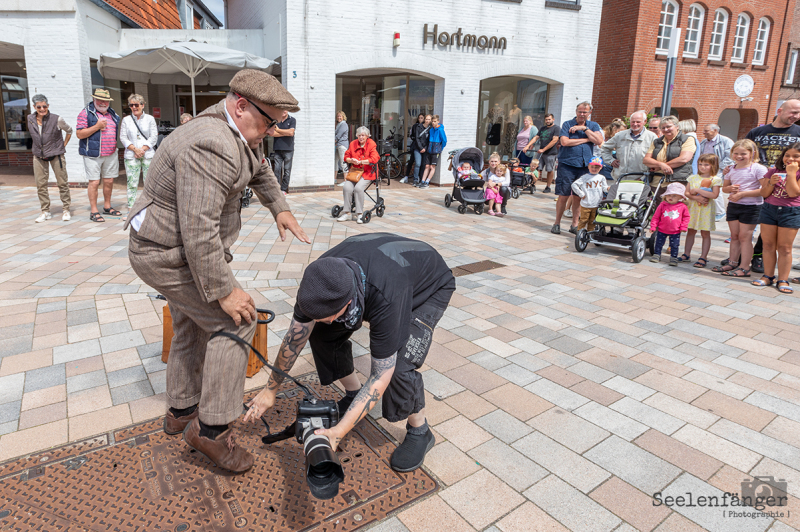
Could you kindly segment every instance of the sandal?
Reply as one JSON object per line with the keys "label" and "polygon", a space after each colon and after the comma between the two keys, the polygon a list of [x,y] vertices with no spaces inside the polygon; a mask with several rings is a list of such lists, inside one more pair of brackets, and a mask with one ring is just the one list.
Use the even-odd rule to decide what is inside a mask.
{"label": "sandal", "polygon": [[97,223],[105,222],[105,220],[102,215],[98,212],[93,212],[95,213],[90,213],[90,220],[93,222],[99,222]]}
{"label": "sandal", "polygon": [[103,213],[112,216],[121,216],[122,214],[121,212],[112,208],[103,208]]}
{"label": "sandal", "polygon": [[701,257],[692,265],[696,268],[705,268],[707,265],[707,259]]}
{"label": "sandal", "polygon": [[792,278],[791,280],[791,283],[798,284],[800,284],[800,277],[796,278]]}
{"label": "sandal", "polygon": [[679,262],[689,262],[691,259],[691,257],[685,253],[684,253],[676,260]]}
{"label": "sandal", "polygon": [[776,276],[761,275],[763,276],[760,279],[752,281],[753,286],[763,287],[772,285]]}
{"label": "sandal", "polygon": [[732,277],[750,277],[750,270],[748,269],[746,270],[740,267],[738,267],[732,270],[723,272],[722,275]]}
{"label": "sandal", "polygon": [[[780,293],[787,294],[791,294],[793,293],[793,289],[789,286],[789,281],[785,280],[779,280],[777,281],[776,282],[776,288]],[[780,285],[785,284],[785,287]]]}
{"label": "sandal", "polygon": [[727,264],[719,266],[712,268],[712,272],[721,273],[732,271],[738,267],[738,262],[733,262],[729,261]]}

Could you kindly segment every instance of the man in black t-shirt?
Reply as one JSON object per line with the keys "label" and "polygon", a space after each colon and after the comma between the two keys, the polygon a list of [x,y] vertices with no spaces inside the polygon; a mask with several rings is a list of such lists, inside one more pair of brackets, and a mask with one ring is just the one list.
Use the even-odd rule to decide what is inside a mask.
{"label": "man in black t-shirt", "polygon": [[292,166],[294,146],[294,140],[296,121],[294,117],[288,116],[285,120],[277,124],[275,131],[271,135],[274,139],[273,144],[273,148],[275,167],[273,170],[284,194],[288,194],[289,185]]}
{"label": "man in black t-shirt", "polygon": [[540,147],[537,156],[539,160],[538,170],[541,172],[546,172],[546,186],[544,190],[545,193],[550,193],[552,184],[555,176],[555,167],[558,150],[558,146],[559,138],[561,134],[560,127],[554,123],[554,116],[548,113],[545,117],[544,127],[539,131],[537,136],[532,140],[534,144],[538,139]]}
{"label": "man in black t-shirt", "polygon": [[[745,138],[752,140],[759,148],[760,163],[769,168],[775,165],[777,159],[784,148],[800,141],[800,127],[794,123],[800,119],[800,100],[787,100],[779,108],[775,119],[772,123],[757,127],[748,132]],[[763,246],[760,233],[754,249],[751,267],[754,272],[763,273],[763,262],[762,258]]]}
{"label": "man in black t-shirt", "polygon": [[[288,373],[308,340],[321,384],[328,385],[339,379],[347,395],[339,401],[340,421],[334,428],[316,431],[328,437],[335,451],[342,438],[382,400],[382,414],[390,423],[408,419],[405,441],[393,452],[390,462],[393,469],[403,472],[411,471],[422,465],[425,455],[436,442],[424,415],[425,400],[423,379],[418,370],[424,362],[431,344],[434,329],[447,307],[455,287],[455,279],[440,254],[427,243],[387,233],[375,233],[350,237],[307,266],[297,293],[294,315],[280,349],[275,366]],[[362,320],[369,323],[371,370],[368,380],[362,388],[354,369],[350,336],[362,326]],[[277,391],[284,378],[273,372],[266,387],[251,402],[245,419],[256,420],[274,404]]]}

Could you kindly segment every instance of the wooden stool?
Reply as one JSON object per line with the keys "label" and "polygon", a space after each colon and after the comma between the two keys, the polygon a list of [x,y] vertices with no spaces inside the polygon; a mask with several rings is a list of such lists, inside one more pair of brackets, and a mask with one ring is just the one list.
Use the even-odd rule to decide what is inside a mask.
{"label": "wooden stool", "polygon": [[[252,342],[252,346],[260,352],[264,358],[268,360],[267,333],[267,324],[274,319],[274,312],[257,309],[258,313],[258,322]],[[167,363],[173,335],[172,319],[168,304],[163,307],[163,327],[162,354],[161,358],[162,362]],[[259,372],[264,365],[252,349],[249,354],[246,376],[249,378]]]}

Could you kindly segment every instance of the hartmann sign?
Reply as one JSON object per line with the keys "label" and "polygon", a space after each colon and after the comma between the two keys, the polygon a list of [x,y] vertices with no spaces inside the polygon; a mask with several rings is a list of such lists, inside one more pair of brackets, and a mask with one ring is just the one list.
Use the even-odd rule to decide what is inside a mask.
{"label": "hartmann sign", "polygon": [[423,44],[427,44],[430,36],[432,44],[438,44],[441,46],[455,45],[458,47],[472,48],[476,47],[481,50],[487,49],[504,50],[507,46],[507,41],[505,37],[488,37],[484,35],[478,36],[471,34],[463,34],[460,27],[456,32],[449,34],[445,32],[438,33],[438,24],[433,25],[433,31],[428,31],[428,24],[425,24],[423,31]]}

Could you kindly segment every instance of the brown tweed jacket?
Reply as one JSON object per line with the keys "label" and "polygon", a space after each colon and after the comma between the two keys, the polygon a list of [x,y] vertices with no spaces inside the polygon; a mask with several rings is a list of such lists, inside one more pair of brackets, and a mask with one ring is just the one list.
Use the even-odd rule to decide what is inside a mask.
{"label": "brown tweed jacket", "polygon": [[225,99],[177,129],[162,142],[153,158],[142,193],[129,213],[125,228],[136,214],[146,208],[145,217],[137,236],[171,249],[180,247],[199,291],[209,303],[230,294],[235,286],[233,273],[227,263],[233,259],[229,248],[237,239],[241,226],[240,209],[241,192],[248,185],[274,216],[290,209],[268,163],[264,162],[263,146],[254,151],[250,149],[235,130],[224,120],[202,115],[224,113]]}

